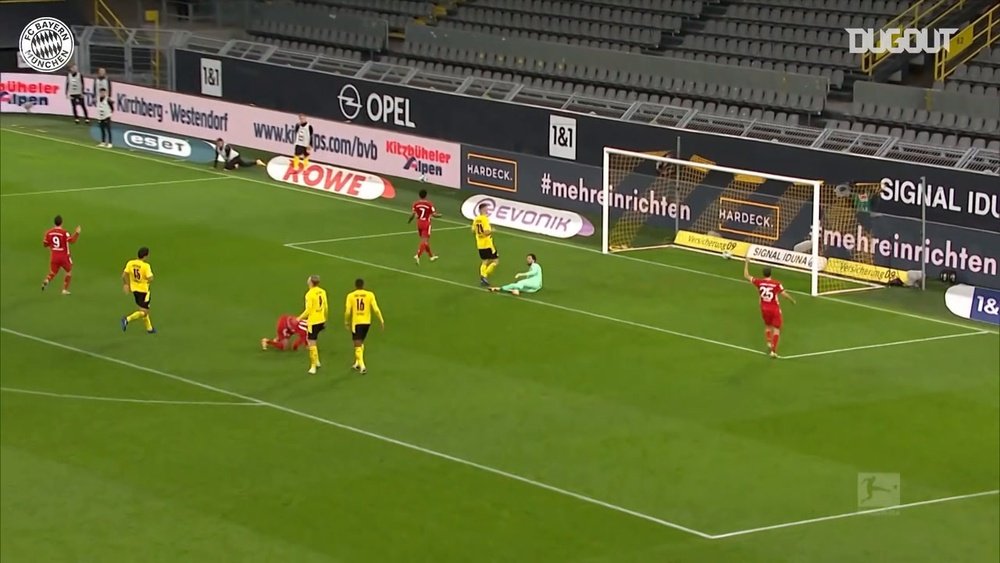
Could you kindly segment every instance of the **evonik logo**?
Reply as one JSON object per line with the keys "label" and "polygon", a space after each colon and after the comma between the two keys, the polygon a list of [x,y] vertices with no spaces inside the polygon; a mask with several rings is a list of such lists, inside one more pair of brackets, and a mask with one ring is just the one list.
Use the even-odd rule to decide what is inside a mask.
{"label": "evonik logo", "polygon": [[376,123],[385,123],[413,129],[417,125],[410,119],[410,99],[403,97],[372,93],[363,99],[357,88],[351,84],[345,84],[337,97],[342,115],[349,121],[353,121],[358,118],[363,109],[369,121]]}
{"label": "evonik logo", "polygon": [[954,28],[928,29],[900,28],[875,30],[873,29],[846,28],[849,38],[849,53],[858,54],[870,53],[878,55],[888,53],[893,54],[904,53],[917,54],[921,53],[935,54],[943,50],[947,52],[950,48],[951,39],[959,30]]}
{"label": "evonik logo", "polygon": [[576,213],[488,196],[473,196],[465,201],[462,206],[462,215],[471,220],[477,216],[479,207],[485,205],[487,209],[486,213],[494,224],[503,227],[565,239],[575,236],[591,236],[595,230],[590,221]]}

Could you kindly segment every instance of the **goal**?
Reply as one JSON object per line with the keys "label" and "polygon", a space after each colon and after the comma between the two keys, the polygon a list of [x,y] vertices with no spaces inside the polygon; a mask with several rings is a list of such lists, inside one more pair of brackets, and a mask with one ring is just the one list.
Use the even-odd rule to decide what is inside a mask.
{"label": "goal", "polygon": [[838,247],[826,247],[824,233],[864,233],[863,219],[868,203],[878,190],[878,184],[828,184],[821,180],[792,177],[722,166],[707,158],[695,155],[686,160],[672,157],[669,151],[637,152],[605,147],[603,156],[602,251],[608,253],[671,247],[738,258],[749,257],[752,261],[809,273],[811,295],[832,294],[880,287],[892,277],[874,264],[874,255],[859,253],[848,254]]}

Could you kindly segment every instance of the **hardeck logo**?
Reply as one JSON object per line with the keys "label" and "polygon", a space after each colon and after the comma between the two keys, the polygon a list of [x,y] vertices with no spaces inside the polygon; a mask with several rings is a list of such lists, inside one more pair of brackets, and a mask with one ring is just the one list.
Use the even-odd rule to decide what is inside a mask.
{"label": "hardeck logo", "polygon": [[267,173],[274,180],[309,188],[365,200],[374,200],[380,197],[390,199],[395,197],[395,190],[390,182],[376,175],[340,168],[319,163],[313,163],[304,167],[293,166],[289,157],[278,156],[271,159],[267,165]]}
{"label": "hardeck logo", "polygon": [[127,130],[124,134],[124,141],[127,146],[138,149],[179,158],[187,158],[191,156],[192,152],[191,144],[185,140],[177,139],[156,134],[132,130]]}
{"label": "hardeck logo", "polygon": [[376,123],[390,123],[401,127],[416,128],[415,124],[410,117],[410,100],[404,97],[384,95],[373,93],[363,100],[357,88],[351,84],[346,84],[342,88],[338,97],[341,112],[347,120],[352,121],[359,117],[364,108],[369,121]]}
{"label": "hardeck logo", "polygon": [[469,152],[466,156],[466,183],[478,187],[513,192],[518,192],[518,162],[511,159]]}
{"label": "hardeck logo", "polygon": [[411,172],[417,177],[431,176],[440,177],[444,175],[444,166],[448,165],[453,156],[447,152],[431,149],[415,144],[407,144],[389,139],[386,143],[386,153],[405,158],[402,170]]}
{"label": "hardeck logo", "polygon": [[7,80],[0,83],[0,104],[8,104],[27,107],[38,105],[47,106],[50,102],[49,96],[55,96],[59,94],[61,88],[57,85],[40,82],[27,82],[19,80]]}
{"label": "hardeck logo", "polygon": [[960,30],[952,28],[934,29],[885,29],[877,30],[871,29],[845,28],[849,35],[849,52],[853,54],[860,54],[871,53],[876,55],[905,53],[916,54],[922,53],[935,54],[942,50],[946,51],[950,49],[951,38]]}
{"label": "hardeck logo", "polygon": [[594,232],[594,226],[585,218],[573,212],[559,210],[487,196],[474,196],[465,201],[462,206],[462,214],[469,219],[475,218],[479,207],[484,204],[487,206],[487,214],[493,223],[500,226],[560,238],[570,238],[574,236],[591,236]]}

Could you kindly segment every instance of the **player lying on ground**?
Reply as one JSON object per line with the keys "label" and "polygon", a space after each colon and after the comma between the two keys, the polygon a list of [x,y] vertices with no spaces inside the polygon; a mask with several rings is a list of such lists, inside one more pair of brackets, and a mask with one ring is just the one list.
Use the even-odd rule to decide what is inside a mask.
{"label": "player lying on ground", "polygon": [[215,146],[216,158],[213,162],[213,167],[217,168],[219,163],[222,163],[225,170],[236,170],[256,164],[258,166],[264,166],[265,164],[262,160],[258,159],[253,163],[247,161],[241,158],[238,152],[230,145],[225,143],[224,139],[218,137],[215,142]]}
{"label": "player lying on ground", "polygon": [[525,272],[516,274],[515,277],[518,281],[499,287],[490,287],[490,292],[508,292],[516,296],[522,292],[527,293],[534,293],[542,289],[543,280],[542,269],[536,258],[535,254],[528,254],[526,258],[529,269]]}
{"label": "player lying on ground", "polygon": [[408,224],[417,218],[417,226],[420,242],[417,253],[414,257],[417,264],[419,264],[421,255],[426,252],[429,256],[431,261],[435,261],[437,257],[432,251],[429,242],[431,235],[432,219],[441,217],[441,214],[437,212],[433,204],[427,198],[427,190],[420,190],[419,195],[419,200],[412,205],[412,213],[408,220]]}
{"label": "player lying on ground", "polygon": [[763,267],[763,278],[755,278],[749,272],[749,258],[745,258],[744,267],[744,277],[756,287],[760,298],[761,315],[765,326],[765,337],[771,358],[777,358],[777,351],[781,327],[783,319],[778,296],[784,296],[794,304],[795,300],[783,287],[781,283],[771,277],[772,272],[770,267]]}
{"label": "player lying on ground", "polygon": [[68,296],[72,275],[72,260],[69,245],[77,241],[82,228],[78,225],[73,234],[69,234],[62,226],[63,220],[59,214],[54,219],[54,227],[48,230],[43,237],[43,246],[50,249],[50,267],[49,272],[42,282],[41,288],[43,292],[61,269],[65,272],[62,293]]}
{"label": "player lying on ground", "polygon": [[276,336],[272,339],[262,338],[261,341],[262,350],[267,350],[273,348],[280,350],[286,349],[292,336],[296,336],[296,340],[290,348],[294,351],[307,344],[307,326],[305,322],[300,320],[294,315],[285,314],[279,317],[276,328]]}

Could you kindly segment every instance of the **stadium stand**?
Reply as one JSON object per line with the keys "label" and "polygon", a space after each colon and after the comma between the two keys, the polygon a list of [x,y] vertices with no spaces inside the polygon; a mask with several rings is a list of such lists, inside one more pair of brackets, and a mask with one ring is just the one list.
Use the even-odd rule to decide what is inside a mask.
{"label": "stadium stand", "polygon": [[960,68],[938,90],[874,83],[861,69],[860,56],[849,54],[846,27],[879,28],[908,8],[923,9],[922,0],[452,0],[435,3],[410,0],[317,0],[264,4],[247,32],[257,41],[329,56],[403,65],[442,75],[498,80],[537,89],[624,104],[639,102],[695,109],[712,116],[760,120],[791,126],[806,122],[834,129],[895,136],[903,140],[957,148],[972,147],[1000,148],[1000,127],[990,107],[996,108],[1000,83],[1000,46],[988,47]]}

